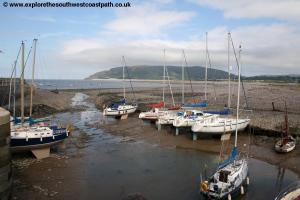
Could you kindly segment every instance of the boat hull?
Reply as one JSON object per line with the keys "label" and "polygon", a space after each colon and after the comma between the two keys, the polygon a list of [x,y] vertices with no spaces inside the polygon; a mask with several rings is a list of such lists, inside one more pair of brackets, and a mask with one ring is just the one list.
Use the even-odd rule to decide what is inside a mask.
{"label": "boat hull", "polygon": [[286,153],[290,152],[295,149],[296,145],[296,140],[293,138],[291,137],[287,140],[290,140],[285,144],[283,144],[283,140],[281,138],[280,140],[276,142],[275,147],[275,151],[279,153]]}
{"label": "boat hull", "polygon": [[67,132],[64,133],[52,136],[49,136],[41,138],[27,138],[29,139],[23,138],[12,138],[10,141],[10,147],[12,151],[23,151],[27,150],[38,149],[47,147],[63,142],[68,136]]}
{"label": "boat hull", "polygon": [[127,106],[125,107],[125,106],[117,109],[113,109],[109,108],[104,109],[103,114],[105,116],[120,116],[128,114],[131,114],[135,112],[137,108],[137,106]]}
{"label": "boat hull", "polygon": [[248,125],[249,125],[250,121],[249,119],[242,119],[244,120],[239,120],[238,123],[234,122],[235,123],[224,124],[226,123],[210,124],[202,124],[196,123],[196,124],[192,126],[192,131],[195,132],[203,133],[214,134],[219,135],[224,133],[225,132],[232,132],[238,129],[238,131],[244,130]]}

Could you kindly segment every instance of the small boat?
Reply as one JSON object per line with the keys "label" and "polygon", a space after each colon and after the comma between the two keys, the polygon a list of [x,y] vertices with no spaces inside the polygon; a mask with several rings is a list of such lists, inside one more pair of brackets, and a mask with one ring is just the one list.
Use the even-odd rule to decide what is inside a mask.
{"label": "small boat", "polygon": [[[237,144],[238,128],[235,128],[235,135],[234,146],[230,154],[227,159],[226,159],[218,165],[216,172],[207,180],[203,181],[201,179],[200,186],[200,192],[205,196],[211,199],[227,199],[231,200],[232,197],[236,195],[245,193],[244,186],[249,185],[248,168],[248,154],[245,158],[238,154]],[[240,81],[241,83],[240,75],[241,67],[237,61],[238,71],[238,86],[237,105],[236,122],[239,122],[239,114],[240,92]],[[227,131],[223,130],[224,136],[223,134],[220,141],[229,141],[230,137],[230,134],[226,134]],[[222,145],[220,155],[220,160],[222,157],[222,151],[223,143]]]}
{"label": "small boat", "polygon": [[275,151],[279,152],[280,153],[286,153],[290,152],[295,149],[296,145],[296,139],[290,135],[289,136],[288,129],[288,119],[287,110],[286,101],[285,103],[285,120],[284,135],[283,133],[282,138],[275,143]]}
{"label": "small boat", "polygon": [[293,137],[289,135],[289,136],[284,137],[277,141],[275,145],[275,150],[278,152],[282,153],[286,153],[290,152],[295,149],[296,145],[296,139]]}
{"label": "small boat", "polygon": [[[103,113],[104,116],[111,116],[120,117],[124,116],[124,119],[127,118],[128,114],[134,113],[137,109],[138,105],[136,104],[128,104],[126,101],[126,97],[125,78],[125,72],[126,64],[124,56],[122,57],[123,63],[123,97],[120,101],[111,103],[110,105],[104,108]],[[132,92],[133,90],[133,88],[131,82],[131,78],[130,81]],[[128,74],[128,71],[127,72]]]}
{"label": "small boat", "polygon": [[209,118],[201,120],[196,121],[196,122],[192,127],[192,131],[195,132],[205,133],[214,134],[221,134],[225,132],[233,132],[237,129],[239,131],[243,130],[249,125],[250,121],[250,119],[240,119],[226,118],[222,118],[216,115],[216,116]]}
{"label": "small boat", "polygon": [[69,133],[69,131],[65,128],[60,127],[56,126],[49,126],[51,127],[45,126],[25,126],[23,127],[13,128],[11,131],[11,137],[10,142],[11,150],[15,151],[22,150],[29,150],[38,149],[54,145],[61,142],[68,137]]}
{"label": "small boat", "polygon": [[295,182],[290,185],[282,191],[276,196],[275,200],[299,200],[300,198],[300,181],[296,181],[298,182]]}
{"label": "small boat", "polygon": [[116,117],[133,113],[135,112],[138,106],[135,104],[128,104],[126,103],[126,99],[121,99],[120,101],[111,103],[110,105],[103,110],[103,115],[106,116],[116,116]]}
{"label": "small boat", "polygon": [[244,187],[249,184],[248,171],[248,163],[246,159],[237,159],[237,148],[233,148],[232,152],[228,159],[221,163],[218,168],[216,172],[207,181],[203,181],[200,185],[200,191],[202,194],[210,199],[230,199],[234,196],[240,194],[238,193],[244,194]]}
{"label": "small boat", "polygon": [[178,116],[173,122],[173,126],[176,127],[190,127],[196,123],[197,121],[209,118],[210,117],[214,116],[215,115],[203,113],[202,111],[198,110],[186,110],[183,115]]}

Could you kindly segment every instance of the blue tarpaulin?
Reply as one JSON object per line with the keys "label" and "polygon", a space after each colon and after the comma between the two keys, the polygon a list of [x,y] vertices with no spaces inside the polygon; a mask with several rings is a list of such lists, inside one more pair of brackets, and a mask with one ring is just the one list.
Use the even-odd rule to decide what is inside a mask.
{"label": "blue tarpaulin", "polygon": [[207,107],[208,105],[208,104],[207,100],[204,100],[204,101],[197,103],[191,104],[187,104],[181,107],[186,108],[192,108],[203,107]]}
{"label": "blue tarpaulin", "polygon": [[204,113],[213,114],[225,115],[229,115],[230,113],[230,109],[228,108],[224,108],[224,110],[222,111],[203,111]]}

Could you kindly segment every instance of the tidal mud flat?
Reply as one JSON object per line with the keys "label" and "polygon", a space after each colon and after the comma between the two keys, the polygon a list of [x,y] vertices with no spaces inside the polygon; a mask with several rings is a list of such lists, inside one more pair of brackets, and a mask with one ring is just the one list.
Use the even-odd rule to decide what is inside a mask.
{"label": "tidal mud flat", "polygon": [[[204,137],[192,142],[190,133],[186,130],[178,136],[174,136],[174,129],[167,127],[158,132],[154,124],[148,123],[138,119],[137,114],[131,116],[126,120],[116,120],[112,118],[104,118],[99,108],[104,104],[113,99],[117,99],[123,94],[121,90],[71,90],[61,91],[57,94],[45,92],[43,98],[39,98],[40,103],[48,104],[49,95],[57,98],[61,96],[64,101],[51,101],[58,108],[53,121],[72,122],[74,126],[74,130],[71,136],[66,141],[65,149],[58,147],[52,151],[51,157],[40,161],[34,160],[30,154],[14,155],[14,176],[13,199],[131,199],[137,198],[156,199],[198,199],[198,188],[199,174],[206,164],[211,169],[218,161],[218,153],[220,149],[220,138],[208,138]],[[299,148],[287,155],[274,153],[273,147],[276,137],[249,135],[249,131],[239,134],[240,148],[245,151],[250,151],[250,157],[251,185],[245,199],[264,199],[274,197],[278,191],[294,180],[297,180],[300,174],[299,165]],[[141,109],[148,102],[153,102],[161,99],[160,91],[154,89],[150,90],[139,90],[136,94],[137,99],[141,101]],[[279,113],[278,121],[283,122],[283,111],[273,111]],[[267,194],[257,194],[257,189],[263,187]],[[259,112],[273,113],[268,110]],[[293,112],[294,116],[299,117],[299,114]],[[295,119],[296,125],[300,122]],[[179,90],[177,96],[179,99]]]}

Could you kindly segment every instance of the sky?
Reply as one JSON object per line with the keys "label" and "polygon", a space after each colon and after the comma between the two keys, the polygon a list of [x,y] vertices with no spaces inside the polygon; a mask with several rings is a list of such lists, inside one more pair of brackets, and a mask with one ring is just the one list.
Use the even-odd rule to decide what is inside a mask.
{"label": "sky", "polygon": [[[230,30],[236,50],[240,44],[242,48],[241,56],[242,72],[245,76],[260,75],[300,74],[300,0],[160,0],[119,0],[111,2],[130,2],[131,7],[122,8],[11,8],[2,6],[4,2],[36,2],[25,0],[1,0],[0,7],[0,50],[4,53],[0,53],[0,77],[9,76],[20,47],[21,41],[25,41],[25,52],[26,58],[34,38],[38,38],[36,62],[36,78],[45,79],[82,79],[96,72],[120,66],[122,55],[126,58],[127,65],[164,65],[163,49],[167,49],[165,61],[167,65],[182,65],[182,49],[186,54],[188,65],[205,66],[205,33],[207,32],[207,38],[212,67],[218,69],[227,70],[227,34]],[[26,67],[26,77],[30,76],[32,57],[29,57]],[[236,66],[231,47],[230,52],[230,66]],[[91,0],[74,1],[69,2],[99,2]],[[66,2],[62,0],[54,0],[50,2]],[[20,71],[20,61],[16,68]]]}

